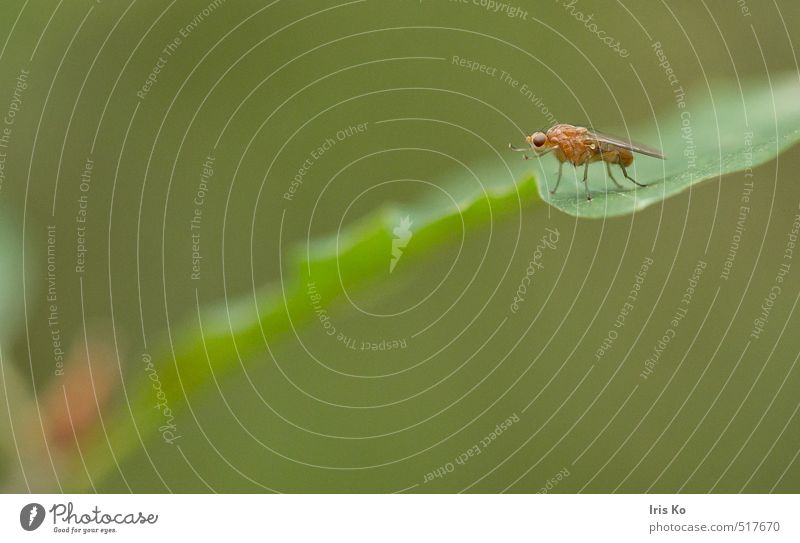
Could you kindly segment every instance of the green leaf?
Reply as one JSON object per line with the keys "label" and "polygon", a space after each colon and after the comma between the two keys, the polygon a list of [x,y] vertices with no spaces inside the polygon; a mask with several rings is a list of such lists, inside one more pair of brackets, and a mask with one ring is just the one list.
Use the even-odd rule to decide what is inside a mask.
{"label": "green leaf", "polygon": [[[327,308],[343,295],[340,273],[347,277],[347,290],[387,277],[394,230],[404,216],[413,216],[413,252],[404,258],[404,265],[409,264],[429,250],[458,237],[463,229],[485,224],[511,214],[519,215],[532,205],[539,202],[533,177],[528,176],[515,183],[513,173],[506,170],[504,181],[487,180],[480,174],[476,176],[483,183],[480,189],[465,188],[464,182],[453,183],[449,194],[456,194],[453,206],[445,208],[421,201],[411,209],[383,208],[348,226],[337,235],[311,241],[289,252],[291,263],[284,265],[283,284],[269,284],[256,295],[212,308],[201,315],[201,322],[192,322],[174,336],[174,357],[171,349],[152,358],[148,377],[157,383],[173,414],[179,417],[185,404],[184,399],[252,360],[249,355],[263,351],[266,345],[290,330],[292,326],[316,316],[312,295],[322,300],[317,306]],[[75,478],[65,486],[70,489],[85,488],[89,482],[109,472],[129,453],[139,446],[139,440],[152,435],[165,423],[163,413],[153,407],[158,401],[150,380],[145,379],[112,420],[105,423],[109,438],[98,434],[83,456],[88,474],[74,469]],[[135,429],[132,424],[131,415],[135,418]],[[115,455],[109,453],[109,442]]]}
{"label": "green leaf", "polygon": [[[254,295],[205,311],[173,336],[172,347],[153,356],[161,390],[178,418],[185,399],[237,369],[270,344],[304,320],[315,318],[314,295],[326,309],[343,296],[340,274],[347,277],[348,290],[386,279],[394,229],[404,216],[412,216],[414,251],[404,258],[404,267],[425,252],[459,237],[462,229],[518,214],[531,212],[530,208],[544,200],[560,210],[581,217],[594,218],[629,214],[691,188],[695,183],[766,162],[800,138],[800,107],[797,81],[789,79],[747,87],[742,95],[735,84],[713,94],[713,108],[687,96],[685,110],[668,111],[651,137],[638,137],[646,132],[631,132],[640,141],[663,148],[669,157],[666,161],[639,156],[629,172],[650,187],[633,190],[609,190],[597,175],[606,172],[601,164],[590,167],[594,200],[587,203],[582,186],[565,177],[555,197],[546,191],[555,181],[556,164],[550,156],[541,161],[543,178],[534,180],[528,163],[513,155],[505,161],[488,162],[474,172],[483,185],[478,189],[464,182],[464,174],[439,183],[453,189],[455,205],[447,208],[428,202],[419,202],[409,209],[383,208],[346,227],[337,235],[311,241],[282,256],[283,283],[267,285]],[[152,408],[157,398],[147,379],[129,397],[114,420],[106,422],[109,442],[103,434],[82,455],[88,474],[78,472],[67,489],[86,488],[88,477],[99,478],[139,446],[139,440],[157,433],[164,420],[161,412]],[[681,111],[689,111],[695,158],[683,152],[689,148],[681,131]]]}
{"label": "green leaf", "polygon": [[[663,113],[649,130],[631,130],[632,140],[664,150],[667,160],[638,155],[627,172],[647,187],[640,189],[624,178],[618,166],[612,166],[612,174],[624,188],[619,190],[607,176],[604,164],[598,163],[589,166],[589,184],[593,199],[587,202],[582,181],[583,166],[576,169],[564,164],[564,176],[557,192],[551,195],[549,190],[555,186],[558,168],[555,158],[544,156],[539,163],[539,191],[542,199],[558,209],[572,215],[584,218],[603,218],[630,214],[690,189],[696,184],[768,162],[800,139],[800,82],[795,74],[779,78],[765,79],[740,87],[733,81],[712,85],[711,89],[696,87],[686,92],[681,109],[678,94],[674,106]],[[617,135],[625,136],[625,131],[617,131]]]}

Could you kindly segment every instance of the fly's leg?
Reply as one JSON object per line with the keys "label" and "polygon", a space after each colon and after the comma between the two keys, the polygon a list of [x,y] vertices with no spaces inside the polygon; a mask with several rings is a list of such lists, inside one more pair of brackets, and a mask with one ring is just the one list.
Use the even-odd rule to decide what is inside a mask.
{"label": "fly's leg", "polygon": [[628,175],[625,166],[621,164],[623,163],[619,163],[625,177],[631,181],[636,185],[641,187],[645,187],[646,185],[640,183]]}
{"label": "fly's leg", "polygon": [[583,183],[584,183],[586,192],[587,200],[590,201],[592,200],[588,185],[588,165],[589,165],[588,161],[587,161],[584,168]]}
{"label": "fly's leg", "polygon": [[556,191],[559,185],[561,179],[563,167],[563,162],[560,162],[558,176],[556,184],[553,190],[550,191],[550,194],[554,194]]}
{"label": "fly's leg", "polygon": [[614,177],[611,170],[610,165],[612,165],[608,162],[606,162],[608,175],[609,177],[614,183],[618,188],[624,188],[620,184]]}

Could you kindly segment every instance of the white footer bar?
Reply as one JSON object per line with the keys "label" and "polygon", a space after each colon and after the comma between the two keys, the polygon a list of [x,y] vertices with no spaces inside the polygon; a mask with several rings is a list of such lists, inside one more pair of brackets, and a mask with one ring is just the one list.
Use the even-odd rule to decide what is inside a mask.
{"label": "white footer bar", "polygon": [[404,541],[562,541],[582,538],[586,541],[800,541],[798,522],[800,499],[795,495],[163,495],[0,495],[0,541],[165,541],[191,537],[270,541],[383,542]]}

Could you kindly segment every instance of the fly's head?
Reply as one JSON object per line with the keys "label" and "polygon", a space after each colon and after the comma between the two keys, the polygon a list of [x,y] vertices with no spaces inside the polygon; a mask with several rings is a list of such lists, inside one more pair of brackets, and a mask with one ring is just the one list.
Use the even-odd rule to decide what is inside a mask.
{"label": "fly's head", "polygon": [[547,136],[544,132],[535,132],[525,138],[526,142],[537,155],[541,155],[546,153],[552,149]]}

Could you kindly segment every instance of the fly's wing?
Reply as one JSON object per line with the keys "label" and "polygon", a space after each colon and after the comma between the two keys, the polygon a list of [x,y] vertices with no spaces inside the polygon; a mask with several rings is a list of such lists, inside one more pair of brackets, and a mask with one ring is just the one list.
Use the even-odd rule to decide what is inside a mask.
{"label": "fly's wing", "polygon": [[625,139],[609,135],[595,131],[589,131],[585,137],[590,140],[609,144],[632,151],[633,152],[657,158],[664,159],[666,158],[662,152],[656,149],[646,146],[631,142]]}

